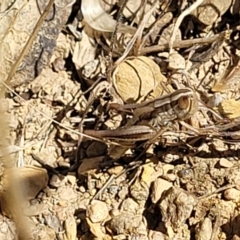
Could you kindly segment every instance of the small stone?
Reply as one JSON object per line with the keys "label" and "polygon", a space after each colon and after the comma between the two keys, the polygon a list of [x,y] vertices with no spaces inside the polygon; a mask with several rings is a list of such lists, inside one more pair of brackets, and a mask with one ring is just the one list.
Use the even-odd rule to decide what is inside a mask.
{"label": "small stone", "polygon": [[162,170],[163,168],[163,174],[167,174],[174,169],[174,165],[170,164],[163,164]]}
{"label": "small stone", "polygon": [[108,216],[108,208],[106,203],[98,200],[96,200],[91,203],[91,204],[87,209],[87,215],[92,222],[95,223],[104,221]]}
{"label": "small stone", "polygon": [[199,225],[198,224],[196,228],[195,239],[198,240],[211,240],[212,230],[213,230],[212,226],[212,222],[210,218],[205,218]]}
{"label": "small stone", "polygon": [[91,196],[92,196],[96,195],[97,191],[98,190],[94,188],[89,191],[89,192]]}
{"label": "small stone", "polygon": [[144,164],[141,176],[141,180],[148,184],[150,187],[151,182],[155,181],[157,177],[157,176],[155,173],[154,175],[155,171],[154,167],[156,165],[152,162],[149,162],[145,164]]}
{"label": "small stone", "polygon": [[151,199],[153,203],[157,203],[161,197],[163,192],[171,188],[172,187],[172,183],[166,180],[160,178],[158,179],[154,182],[152,186],[152,190]]}
{"label": "small stone", "polygon": [[119,166],[121,165],[113,167],[109,169],[108,168],[108,173],[112,175],[117,175],[123,171],[123,166]]}
{"label": "small stone", "polygon": [[55,71],[58,72],[63,71],[65,68],[65,60],[64,62],[63,58],[59,57],[57,57],[53,62],[52,64]]}
{"label": "small stone", "polygon": [[116,216],[120,214],[120,211],[118,209],[115,209],[111,210],[110,214],[112,217]]}
{"label": "small stone", "polygon": [[166,163],[170,163],[175,161],[179,159],[181,157],[177,154],[173,154],[169,153],[163,156],[163,161]]}
{"label": "small stone", "polygon": [[94,73],[97,69],[99,62],[99,60],[97,59],[94,60],[86,63],[83,67],[82,73],[85,78],[90,78],[91,75],[94,74]]}
{"label": "small stone", "polygon": [[131,232],[133,228],[134,229],[137,231],[137,230],[140,225],[142,221],[142,215],[139,215],[123,212],[121,214],[114,217],[112,219],[110,223],[110,228],[117,234],[125,234]]}
{"label": "small stone", "polygon": [[143,181],[136,180],[131,186],[130,189],[130,193],[134,200],[138,202],[143,204],[147,201],[149,194],[149,186]]}
{"label": "small stone", "polygon": [[83,196],[85,199],[91,198],[90,197],[90,193],[89,192],[85,192]]}
{"label": "small stone", "polygon": [[112,200],[110,198],[106,198],[105,201],[105,202],[107,205],[111,205],[112,204]]}
{"label": "small stone", "polygon": [[234,184],[236,189],[239,190],[240,190],[240,173],[239,168],[229,168],[228,170],[228,174],[226,174],[226,181],[230,184]]}
{"label": "small stone", "polygon": [[221,94],[217,92],[218,93],[214,93],[213,96],[210,97],[207,103],[207,106],[211,108],[217,107],[221,102],[222,102],[223,98]]}
{"label": "small stone", "polygon": [[64,176],[63,178],[58,175],[54,174],[53,175],[51,178],[50,183],[49,181],[50,186],[57,188],[64,184],[65,180],[64,182]]}
{"label": "small stone", "polygon": [[119,199],[123,199],[127,196],[125,195],[128,195],[128,188],[126,186],[122,187],[122,188],[118,193],[118,195]]}
{"label": "small stone", "polygon": [[234,188],[231,188],[224,191],[224,196],[226,200],[228,200],[239,201],[240,197],[240,191]]}
{"label": "small stone", "polygon": [[150,230],[149,233],[149,239],[152,240],[165,240],[166,239],[166,235],[165,235],[162,233],[158,231],[156,231]]}
{"label": "small stone", "polygon": [[133,200],[134,199],[128,198],[127,199],[123,201],[122,206],[122,210],[130,213],[136,213],[139,207],[139,205]]}
{"label": "small stone", "polygon": [[188,169],[182,169],[177,172],[178,177],[182,179],[180,180],[184,180],[188,181],[188,180],[193,178],[194,177],[194,173],[192,169],[186,168]]}
{"label": "small stone", "polygon": [[59,167],[65,168],[69,168],[70,167],[70,163],[65,161],[59,161],[58,164]]}
{"label": "small stone", "polygon": [[81,187],[80,185],[79,190],[81,193],[85,193],[86,191],[86,190],[82,185]]}
{"label": "small stone", "polygon": [[172,173],[173,174],[167,174],[162,176],[162,178],[163,178],[168,181],[171,182],[175,181],[177,176],[176,175]]}
{"label": "small stone", "polygon": [[[162,217],[162,221],[166,224],[171,227],[171,231],[176,231],[179,227],[183,228],[184,226],[188,227],[185,223],[187,219],[191,216],[192,211],[197,201],[195,196],[186,191],[185,191],[180,188],[173,186],[164,193],[164,197],[160,203],[158,204]],[[185,238],[188,239],[190,238]]]}
{"label": "small stone", "polygon": [[63,239],[70,240],[76,239],[77,233],[77,228],[76,221],[74,217],[70,215],[71,216],[68,216],[66,220],[64,222],[64,228],[65,232],[64,234],[65,238]]}
{"label": "small stone", "polygon": [[234,235],[232,239],[233,240],[240,240],[240,237],[236,235]]}
{"label": "small stone", "polygon": [[108,191],[109,193],[114,195],[117,194],[120,189],[121,188],[117,185],[111,185],[110,187],[109,185]]}
{"label": "small stone", "polygon": [[221,158],[219,161],[219,165],[222,167],[229,168],[233,166],[233,163],[225,158]]}
{"label": "small stone", "polygon": [[87,199],[83,198],[79,198],[77,201],[78,210],[79,209],[86,210],[90,204],[90,199],[89,198]]}
{"label": "small stone", "polygon": [[172,70],[183,69],[185,69],[185,59],[179,54],[175,52],[171,54],[170,53],[169,59],[169,63],[168,68]]}
{"label": "small stone", "polygon": [[67,202],[65,201],[60,200],[59,202],[58,200],[58,205],[62,207],[67,207]]}
{"label": "small stone", "polygon": [[60,196],[61,200],[70,201],[68,202],[74,201],[76,200],[78,196],[77,197],[77,193],[72,189],[74,188],[68,187],[62,187],[60,188],[59,189],[59,198]]}
{"label": "small stone", "polygon": [[220,152],[227,151],[228,149],[227,143],[226,145],[222,140],[218,139],[214,139],[212,145],[213,143],[213,148],[218,151]]}
{"label": "small stone", "polygon": [[67,179],[69,183],[71,183],[72,186],[76,184],[76,174],[74,173],[70,173],[67,175]]}

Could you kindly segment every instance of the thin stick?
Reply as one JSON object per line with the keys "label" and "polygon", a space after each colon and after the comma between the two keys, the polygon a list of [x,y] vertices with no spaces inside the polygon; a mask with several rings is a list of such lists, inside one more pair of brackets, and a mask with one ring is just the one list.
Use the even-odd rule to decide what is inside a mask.
{"label": "thin stick", "polygon": [[197,198],[199,200],[205,199],[213,196],[214,195],[226,190],[232,188],[236,186],[235,184],[229,184],[227,185],[215,190],[212,192],[206,194]]}
{"label": "thin stick", "polygon": [[[219,39],[227,37],[226,36],[226,31],[224,31],[211,37],[197,38],[196,39],[180,40],[172,44],[172,48],[185,48],[191,46],[195,44],[208,44],[213,42]],[[170,44],[168,43],[163,43],[165,44],[156,45],[148,47],[143,48],[140,53],[141,55],[153,52],[157,52],[165,50],[170,48]]]}
{"label": "thin stick", "polygon": [[16,72],[24,57],[31,46],[36,37],[39,30],[42,25],[42,23],[45,19],[50,10],[54,3],[54,0],[50,0],[48,4],[41,15],[30,36],[28,40],[20,54],[15,62],[12,66],[7,78],[5,81],[7,84],[9,83]]}

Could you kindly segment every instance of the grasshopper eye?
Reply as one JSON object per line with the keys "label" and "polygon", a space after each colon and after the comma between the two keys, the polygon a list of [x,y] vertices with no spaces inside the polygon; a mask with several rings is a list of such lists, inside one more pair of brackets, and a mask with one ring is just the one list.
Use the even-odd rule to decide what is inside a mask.
{"label": "grasshopper eye", "polygon": [[187,109],[189,107],[190,101],[189,97],[187,96],[182,96],[184,97],[180,97],[178,101],[178,104],[180,109]]}

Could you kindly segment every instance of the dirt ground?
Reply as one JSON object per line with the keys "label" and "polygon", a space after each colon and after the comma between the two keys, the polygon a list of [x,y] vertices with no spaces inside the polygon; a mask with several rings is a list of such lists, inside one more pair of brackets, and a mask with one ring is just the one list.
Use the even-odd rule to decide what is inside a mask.
{"label": "dirt ground", "polygon": [[182,0],[153,1],[129,0],[125,1],[107,0],[60,1],[16,0],[10,3],[6,1],[0,4],[0,40],[0,72],[1,86],[0,125],[1,189],[0,239],[7,240],[15,239],[64,240],[112,239],[151,240],[240,240],[240,101],[239,23],[240,3],[236,0],[200,0],[190,1]]}

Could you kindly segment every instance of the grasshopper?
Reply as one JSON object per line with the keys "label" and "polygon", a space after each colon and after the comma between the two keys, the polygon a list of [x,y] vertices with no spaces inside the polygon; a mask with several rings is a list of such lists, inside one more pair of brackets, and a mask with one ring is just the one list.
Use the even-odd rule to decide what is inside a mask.
{"label": "grasshopper", "polygon": [[[189,88],[183,88],[175,91],[169,94],[151,100],[136,104],[118,104],[114,103],[110,105],[110,108],[117,110],[119,112],[125,112],[133,114],[133,118],[130,125],[120,128],[113,130],[101,130],[97,131],[93,130],[85,130],[84,133],[97,138],[102,138],[114,140],[121,140],[134,142],[137,141],[147,140],[156,134],[158,130],[176,121],[184,120],[190,118],[198,109],[198,99],[196,94]],[[141,124],[141,121],[145,121],[148,120],[148,125]],[[138,121],[139,125],[133,125]]]}

